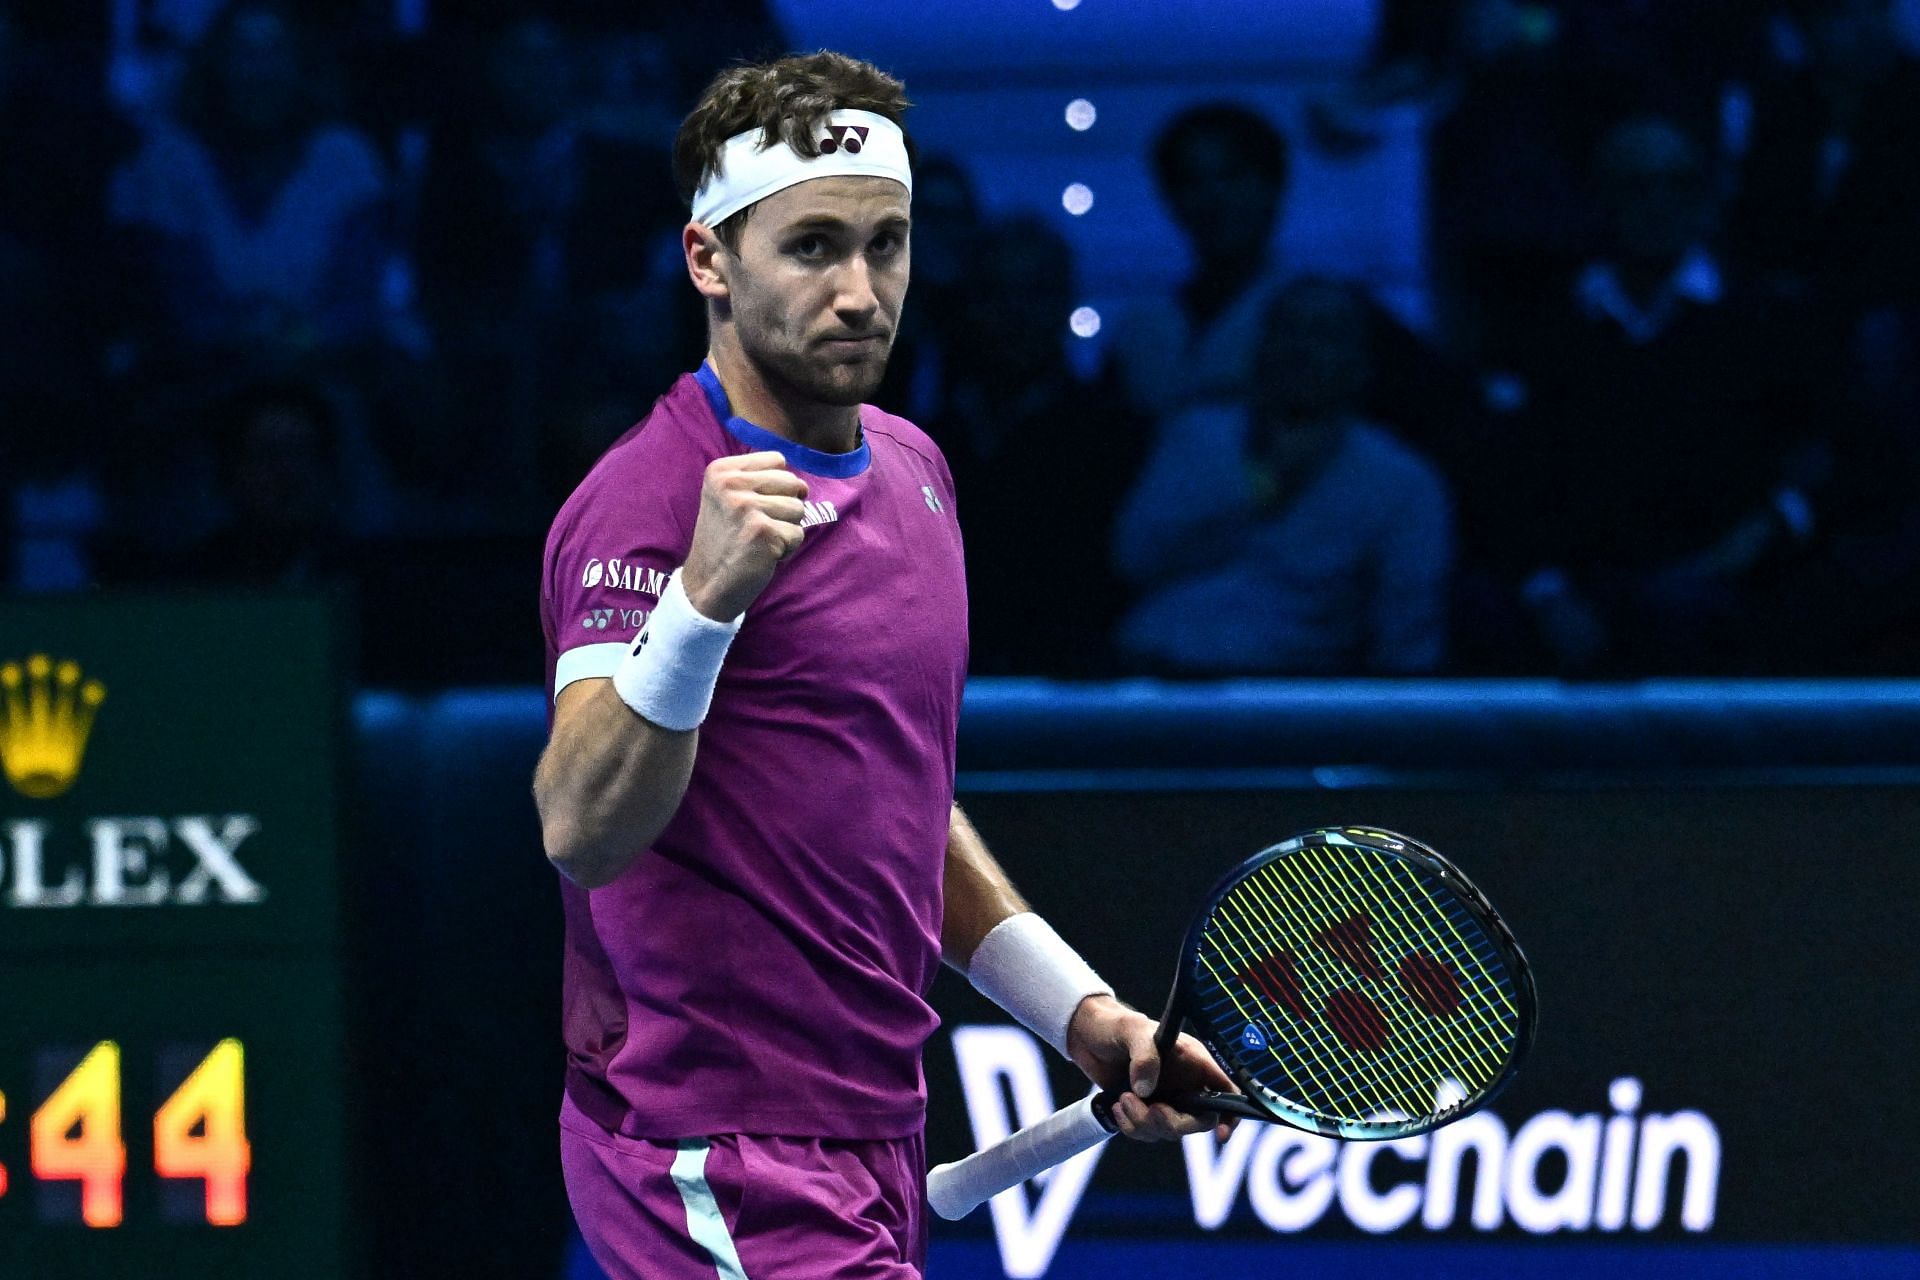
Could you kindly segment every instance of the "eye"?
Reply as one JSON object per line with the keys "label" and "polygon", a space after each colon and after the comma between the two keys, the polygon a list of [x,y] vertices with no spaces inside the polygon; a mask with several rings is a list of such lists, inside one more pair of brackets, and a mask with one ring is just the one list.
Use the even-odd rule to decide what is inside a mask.
{"label": "eye", "polygon": [[789,243],[788,252],[794,256],[806,261],[816,261],[824,259],[828,254],[830,246],[825,236],[815,233],[802,236]]}
{"label": "eye", "polygon": [[871,246],[871,252],[878,256],[892,256],[905,247],[905,235],[896,231],[884,231],[875,237]]}

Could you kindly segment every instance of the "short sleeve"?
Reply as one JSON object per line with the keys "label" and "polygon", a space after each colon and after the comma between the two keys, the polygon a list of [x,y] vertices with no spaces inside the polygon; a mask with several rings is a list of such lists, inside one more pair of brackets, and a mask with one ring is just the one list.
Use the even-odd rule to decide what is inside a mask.
{"label": "short sleeve", "polygon": [[610,677],[656,605],[669,575],[685,561],[702,483],[700,469],[649,465],[625,455],[627,451],[650,452],[637,440],[608,454],[563,508],[548,539],[543,573],[542,614],[553,671],[551,697],[579,679]]}

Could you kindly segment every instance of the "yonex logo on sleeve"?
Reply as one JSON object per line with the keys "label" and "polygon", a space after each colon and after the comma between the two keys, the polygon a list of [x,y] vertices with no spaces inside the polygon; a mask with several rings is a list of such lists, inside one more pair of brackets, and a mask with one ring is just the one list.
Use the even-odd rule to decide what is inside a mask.
{"label": "yonex logo on sleeve", "polygon": [[596,558],[589,561],[584,570],[582,578],[582,586],[589,589],[599,585],[602,581],[604,565],[601,559]]}
{"label": "yonex logo on sleeve", "polygon": [[937,514],[945,511],[942,502],[931,486],[923,485],[922,490],[925,502],[929,510]]}

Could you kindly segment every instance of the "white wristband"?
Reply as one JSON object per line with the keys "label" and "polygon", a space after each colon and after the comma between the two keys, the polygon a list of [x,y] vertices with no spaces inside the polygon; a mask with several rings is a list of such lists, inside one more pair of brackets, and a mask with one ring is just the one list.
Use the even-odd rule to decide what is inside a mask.
{"label": "white wristband", "polygon": [[1113,995],[1113,989],[1037,914],[1023,911],[1000,922],[979,943],[966,970],[973,986],[1066,1057],[1067,1030],[1080,1001],[1091,995]]}
{"label": "white wristband", "polygon": [[724,656],[745,615],[720,623],[701,614],[688,599],[681,581],[681,571],[676,569],[669,577],[654,611],[612,676],[615,689],[628,707],[649,721],[669,730],[684,731],[696,728],[705,720]]}

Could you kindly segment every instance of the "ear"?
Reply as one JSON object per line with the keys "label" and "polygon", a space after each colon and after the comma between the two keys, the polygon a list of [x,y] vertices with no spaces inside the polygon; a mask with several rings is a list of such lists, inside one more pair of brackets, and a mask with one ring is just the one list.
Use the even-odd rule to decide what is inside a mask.
{"label": "ear", "polygon": [[696,290],[708,301],[722,301],[730,295],[726,275],[732,256],[710,227],[696,221],[689,222],[683,230],[682,245],[688,273]]}

